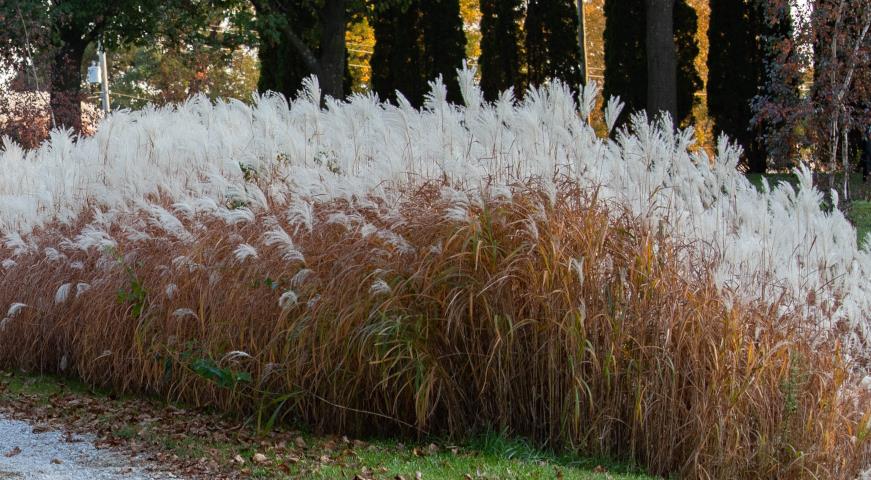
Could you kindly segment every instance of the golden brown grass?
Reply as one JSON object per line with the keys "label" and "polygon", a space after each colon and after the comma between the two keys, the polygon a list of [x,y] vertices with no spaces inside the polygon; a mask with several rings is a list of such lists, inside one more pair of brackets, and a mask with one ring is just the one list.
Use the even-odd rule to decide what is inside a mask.
{"label": "golden brown grass", "polygon": [[[871,460],[869,395],[858,387],[836,344],[815,345],[802,334],[802,318],[779,315],[777,305],[725,303],[711,280],[712,264],[681,265],[682,246],[644,227],[644,223],[568,183],[551,199],[532,184],[515,186],[512,201],[491,198],[469,209],[467,220],[451,220],[435,185],[404,192],[398,207],[404,222],[388,221],[387,204],[363,210],[341,202],[317,205],[312,231],[278,220],[305,256],[305,261],[286,261],[281,245],[261,246],[270,220],[261,214],[254,223],[232,226],[204,217],[192,243],[166,238],[134,243],[126,240],[117,226],[111,232],[119,243],[114,253],[65,251],[70,261],[49,262],[42,253],[21,256],[0,281],[0,306],[18,302],[28,304],[0,331],[0,366],[57,371],[63,363],[84,380],[126,391],[149,392],[233,412],[288,415],[315,428],[346,433],[465,434],[483,428],[503,430],[552,446],[634,460],[655,473],[694,478],[852,478]],[[225,388],[205,379],[197,360],[236,377]],[[56,225],[39,234],[43,248],[73,234],[74,228]],[[259,258],[239,262],[232,252],[242,242],[258,246]],[[393,229],[412,249],[386,235],[365,234],[362,223]],[[74,285],[69,299],[57,305],[54,292],[66,281]],[[360,222],[328,222],[335,212],[359,216]],[[299,300],[280,308],[280,296],[292,288]],[[292,280],[305,267],[313,272],[301,283]],[[76,298],[77,282],[88,283],[92,288]],[[85,262],[82,270],[69,267],[72,260]],[[176,295],[166,295],[169,285],[178,286]]]}

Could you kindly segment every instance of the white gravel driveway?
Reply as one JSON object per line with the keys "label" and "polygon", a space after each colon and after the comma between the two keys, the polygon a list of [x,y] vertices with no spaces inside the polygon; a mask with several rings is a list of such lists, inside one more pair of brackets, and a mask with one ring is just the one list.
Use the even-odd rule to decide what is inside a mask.
{"label": "white gravel driveway", "polygon": [[91,438],[84,436],[69,436],[55,430],[35,434],[32,426],[24,422],[10,420],[0,417],[0,480],[16,479],[39,480],[113,480],[117,479],[148,480],[161,480],[178,478],[168,474],[147,472],[141,463],[109,450],[95,448]]}

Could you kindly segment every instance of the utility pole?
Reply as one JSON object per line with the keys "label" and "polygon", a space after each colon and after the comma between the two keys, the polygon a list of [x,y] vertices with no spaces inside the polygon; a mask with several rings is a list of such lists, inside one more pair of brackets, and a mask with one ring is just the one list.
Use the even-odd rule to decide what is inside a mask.
{"label": "utility pole", "polygon": [[101,42],[98,41],[97,47],[101,81],[101,93],[102,107],[104,114],[108,114],[110,111],[110,107],[107,63],[106,58],[106,54]]}

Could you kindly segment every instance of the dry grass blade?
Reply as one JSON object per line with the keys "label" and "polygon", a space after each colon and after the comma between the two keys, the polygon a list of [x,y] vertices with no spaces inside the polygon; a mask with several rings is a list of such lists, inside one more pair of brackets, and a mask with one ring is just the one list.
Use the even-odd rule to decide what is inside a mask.
{"label": "dry grass blade", "polygon": [[[512,186],[511,201],[495,196],[464,204],[462,213],[431,183],[397,191],[396,204],[332,201],[313,204],[309,227],[262,215],[235,225],[203,214],[182,218],[179,226],[193,238],[171,234],[133,215],[118,224],[142,225],[147,238],[128,239],[115,225],[106,232],[116,242],[110,249],[63,249],[68,261],[47,261],[42,253],[94,219],[82,216],[78,225],[51,224],[38,234],[39,247],[20,255],[0,280],[0,304],[26,303],[0,330],[0,366],[52,371],[66,369],[92,383],[129,391],[143,391],[235,412],[295,417],[319,428],[348,433],[441,433],[458,436],[483,428],[503,430],[552,445],[639,461],[653,472],[695,478],[853,478],[870,460],[868,391],[861,389],[837,343],[819,343],[805,333],[806,319],[780,304],[728,301],[714,279],[717,263],[705,260],[696,244],[684,245],[647,227],[645,222],[568,180],[549,192],[534,183]],[[60,284],[89,286],[59,298]],[[238,246],[245,244],[247,257],[258,261],[239,261]],[[263,237],[280,227],[288,238]],[[692,271],[682,263],[690,256],[697,260]]]}

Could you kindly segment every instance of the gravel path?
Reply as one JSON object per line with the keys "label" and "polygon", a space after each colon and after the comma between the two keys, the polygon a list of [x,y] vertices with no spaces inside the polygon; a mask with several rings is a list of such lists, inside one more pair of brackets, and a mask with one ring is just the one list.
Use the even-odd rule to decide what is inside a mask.
{"label": "gravel path", "polygon": [[39,480],[114,480],[118,479],[145,480],[170,480],[178,477],[167,474],[147,472],[141,463],[114,452],[95,448],[91,438],[79,436],[68,437],[59,431],[35,433],[33,427],[29,424],[0,417],[0,480],[14,479]]}

